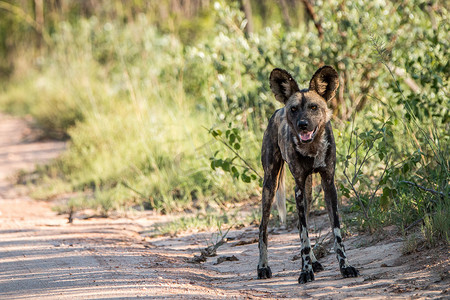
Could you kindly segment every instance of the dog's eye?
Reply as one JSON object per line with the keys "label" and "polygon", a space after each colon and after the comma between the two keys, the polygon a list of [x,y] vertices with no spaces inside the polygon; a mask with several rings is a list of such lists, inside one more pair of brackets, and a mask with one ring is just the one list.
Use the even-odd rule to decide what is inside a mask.
{"label": "dog's eye", "polygon": [[313,110],[317,110],[317,105],[312,105],[310,108]]}
{"label": "dog's eye", "polygon": [[291,112],[296,112],[297,111],[297,107],[293,106],[292,108],[291,106]]}

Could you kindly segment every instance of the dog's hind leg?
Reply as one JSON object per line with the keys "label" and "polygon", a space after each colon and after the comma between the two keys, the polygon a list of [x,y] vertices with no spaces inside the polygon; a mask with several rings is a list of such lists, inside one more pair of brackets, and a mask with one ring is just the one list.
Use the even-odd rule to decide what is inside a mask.
{"label": "dog's hind leg", "polygon": [[264,179],[262,195],[262,216],[259,231],[259,262],[257,268],[258,279],[272,278],[272,272],[268,264],[268,252],[267,254],[268,237],[267,228],[270,215],[271,206],[275,196],[275,193],[278,187],[279,181],[279,176],[281,176],[284,162],[283,160],[277,144],[268,142],[264,140],[263,142],[262,161],[264,172]]}
{"label": "dog's hind leg", "polygon": [[297,185],[295,189],[295,195],[296,203],[299,219],[299,232],[301,243],[302,269],[298,281],[301,284],[310,281],[314,280],[314,274],[312,262],[312,257],[313,255],[311,249],[310,240],[308,235],[306,217],[306,209],[305,180],[302,184],[301,180]]}
{"label": "dog's hind leg", "polygon": [[325,199],[326,204],[329,216],[332,226],[334,237],[334,247],[336,255],[339,265],[341,273],[343,277],[357,277],[359,274],[358,270],[349,264],[342,239],[340,228],[340,224],[338,212],[337,207],[337,195],[336,188],[334,182],[334,175],[330,175],[325,173],[321,174],[322,178],[322,186],[324,191]]}
{"label": "dog's hind leg", "polygon": [[[305,195],[306,205],[305,203],[306,218],[310,217],[309,216],[310,208],[311,207],[313,198],[312,197],[312,184],[313,184],[312,180],[313,174],[311,174],[306,178],[305,187]],[[312,247],[311,250],[311,254],[310,254],[312,266],[314,272],[318,272],[324,270],[323,266],[319,263],[315,256]],[[308,241],[309,243],[309,238]]]}

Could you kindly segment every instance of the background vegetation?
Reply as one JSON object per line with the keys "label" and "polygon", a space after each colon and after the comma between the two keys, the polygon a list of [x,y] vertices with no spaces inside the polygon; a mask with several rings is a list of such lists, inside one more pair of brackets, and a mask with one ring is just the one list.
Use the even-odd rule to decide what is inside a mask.
{"label": "background vegetation", "polygon": [[0,73],[1,79],[0,110],[20,115],[29,114],[48,137],[69,140],[69,148],[58,160],[37,170],[40,180],[34,188],[34,196],[45,199],[63,193],[76,193],[67,205],[71,210],[77,207],[94,207],[106,215],[112,210],[137,206],[165,213],[180,211],[221,211],[250,198],[258,198],[260,194],[260,144],[267,120],[278,106],[270,92],[267,78],[274,67],[282,67],[294,74],[301,85],[306,87],[313,72],[323,64],[333,65],[340,73],[340,87],[337,97],[331,105],[334,110],[333,124],[338,148],[337,184],[347,220],[362,230],[373,231],[395,223],[404,233],[419,223],[430,246],[442,241],[449,242],[449,81],[450,67],[448,57],[450,34],[447,3],[443,1],[339,1],[335,0],[225,1],[194,0],[126,1],[17,0],[0,2]]}

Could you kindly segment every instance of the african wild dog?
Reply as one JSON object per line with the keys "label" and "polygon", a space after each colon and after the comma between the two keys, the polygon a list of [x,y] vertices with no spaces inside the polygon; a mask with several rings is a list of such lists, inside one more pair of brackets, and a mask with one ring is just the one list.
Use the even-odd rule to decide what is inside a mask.
{"label": "african wild dog", "polygon": [[298,282],[303,283],[314,280],[314,273],[324,269],[315,257],[311,248],[307,230],[306,214],[308,202],[310,202],[312,190],[312,173],[318,172],[321,176],[326,205],[333,229],[334,239],[334,246],[341,273],[345,277],[356,277],[360,273],[348,263],[340,232],[340,225],[337,207],[337,194],[334,182],[336,155],[336,148],[330,120],[331,112],[327,107],[327,102],[334,97],[339,84],[337,72],[331,66],[324,66],[317,70],[309,84],[309,89],[300,90],[296,82],[288,72],[278,68],[273,70],[270,76],[270,87],[276,99],[285,105],[274,113],[270,120],[264,135],[262,146],[262,163],[264,171],[264,179],[262,197],[262,217],[259,234],[259,260],[257,271],[259,280],[272,277],[272,273],[268,264],[267,243],[267,228],[272,201],[276,197],[282,221],[285,217],[285,197],[284,193],[285,161],[293,175],[296,183],[295,196],[299,219],[299,231],[301,242],[302,268]]}

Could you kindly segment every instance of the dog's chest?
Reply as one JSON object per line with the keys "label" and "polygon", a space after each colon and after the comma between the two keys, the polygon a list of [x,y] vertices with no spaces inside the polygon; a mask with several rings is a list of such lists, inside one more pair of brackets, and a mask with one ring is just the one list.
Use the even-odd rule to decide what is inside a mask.
{"label": "dog's chest", "polygon": [[326,139],[324,134],[320,137],[320,141],[316,144],[301,144],[296,138],[295,141],[295,148],[301,155],[310,157],[314,158],[313,169],[316,169],[321,167],[325,167],[325,160],[327,149],[329,144]]}
{"label": "dog's chest", "polygon": [[[327,166],[325,162],[327,150],[329,145],[324,133],[320,138],[320,139],[317,143],[307,144],[301,144],[295,135],[292,137],[291,142],[287,142],[283,143],[280,147],[282,154],[283,160],[288,163],[292,163],[296,158],[298,156],[297,152],[306,157],[313,158],[312,170]],[[285,139],[286,142],[290,139]]]}

